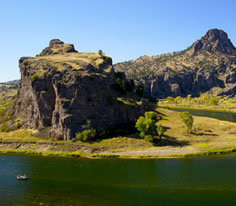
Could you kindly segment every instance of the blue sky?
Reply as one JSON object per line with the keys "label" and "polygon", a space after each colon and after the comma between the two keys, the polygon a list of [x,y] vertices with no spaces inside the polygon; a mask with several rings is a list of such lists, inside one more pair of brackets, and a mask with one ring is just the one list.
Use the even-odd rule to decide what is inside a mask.
{"label": "blue sky", "polygon": [[236,45],[236,1],[232,0],[127,0],[20,0],[9,0],[0,2],[0,43],[1,47],[0,52],[0,82],[16,79],[20,78],[18,63],[18,59],[23,56],[34,56],[47,46],[50,40],[57,37],[67,43],[73,43],[78,51],[84,52],[89,51],[97,51],[101,49],[108,55],[112,57],[114,63],[138,58],[143,55],[157,55],[170,52],[183,50],[192,44],[196,40],[206,33],[207,29],[216,28],[222,29],[227,32],[234,45]]}

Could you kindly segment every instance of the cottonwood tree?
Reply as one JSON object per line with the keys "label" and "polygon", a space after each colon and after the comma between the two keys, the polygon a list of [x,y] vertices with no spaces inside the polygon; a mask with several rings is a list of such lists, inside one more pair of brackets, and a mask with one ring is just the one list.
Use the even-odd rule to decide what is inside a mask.
{"label": "cottonwood tree", "polygon": [[157,114],[154,112],[147,112],[146,111],[145,116],[140,116],[136,123],[136,126],[135,126],[140,133],[140,137],[145,139],[150,142],[153,142],[154,138],[154,137],[158,135],[157,131],[157,127],[156,123],[157,119]]}
{"label": "cottonwood tree", "polygon": [[180,118],[181,118],[187,127],[187,130],[190,134],[192,131],[192,129],[194,120],[192,116],[189,112],[183,112],[179,113]]}

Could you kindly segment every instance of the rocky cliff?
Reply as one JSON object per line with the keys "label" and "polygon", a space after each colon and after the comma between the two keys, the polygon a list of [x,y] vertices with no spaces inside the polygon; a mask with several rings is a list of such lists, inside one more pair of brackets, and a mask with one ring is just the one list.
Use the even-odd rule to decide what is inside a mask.
{"label": "rocky cliff", "polygon": [[230,95],[232,96],[236,94],[236,50],[228,36],[223,30],[213,29],[207,32],[201,39],[196,41],[192,46],[185,50],[180,52],[175,52],[170,54],[166,54],[154,57],[146,56],[141,57],[134,61],[130,61],[121,63],[115,65],[115,70],[125,72],[128,78],[136,80],[138,82],[143,84],[146,92],[150,96],[161,98],[165,98],[168,96],[186,96],[191,93],[194,96],[198,96],[202,93],[208,93],[216,95]]}
{"label": "rocky cliff", "polygon": [[[21,83],[14,108],[15,112],[15,116],[21,119],[24,127],[38,129],[38,128],[51,127],[50,135],[67,140],[75,137],[76,133],[88,129],[95,129],[99,133],[116,128],[128,127],[134,123],[139,116],[143,114],[144,110],[142,104],[137,104],[135,99],[132,99],[119,90],[119,85],[117,85],[117,74],[114,72],[111,58],[103,54],[95,53],[85,53],[77,52],[72,44],[67,44],[57,39],[51,41],[48,47],[35,57],[22,57],[19,61],[21,76]],[[127,82],[125,75],[120,75],[123,81]]]}

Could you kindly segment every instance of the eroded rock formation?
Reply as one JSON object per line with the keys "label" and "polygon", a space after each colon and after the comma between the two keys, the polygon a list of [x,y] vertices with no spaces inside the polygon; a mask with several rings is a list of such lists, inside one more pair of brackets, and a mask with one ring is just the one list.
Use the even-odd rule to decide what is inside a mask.
{"label": "eroded rock formation", "polygon": [[[130,99],[119,91],[116,84],[116,74],[113,69],[112,60],[110,57],[96,53],[78,53],[72,44],[65,44],[59,40],[52,40],[48,48],[44,49],[43,52],[35,57],[24,57],[19,60],[21,76],[21,85],[17,97],[15,107],[15,115],[22,120],[24,127],[36,129],[46,127],[51,127],[50,134],[67,140],[75,137],[76,133],[87,129],[96,129],[97,132],[102,132],[106,130],[132,125],[136,120],[144,111],[142,105],[138,105],[135,100]],[[131,101],[133,104],[125,104],[126,101]],[[127,100],[122,101],[123,97]],[[124,74],[123,79],[126,81]]]}

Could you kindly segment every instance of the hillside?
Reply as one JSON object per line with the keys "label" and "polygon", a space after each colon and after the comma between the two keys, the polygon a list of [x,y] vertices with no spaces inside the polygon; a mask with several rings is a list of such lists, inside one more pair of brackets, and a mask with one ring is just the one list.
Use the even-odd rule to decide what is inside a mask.
{"label": "hillside", "polygon": [[3,101],[7,101],[11,99],[14,99],[16,94],[17,94],[17,92],[19,87],[20,86],[16,85],[0,84],[0,103],[5,102]]}
{"label": "hillside", "polygon": [[207,32],[201,39],[194,42],[192,46],[185,50],[180,52],[175,52],[170,54],[166,54],[158,56],[144,56],[135,60],[116,64],[114,67],[116,71],[123,71],[128,78],[136,80],[138,82],[143,84],[145,90],[148,95],[160,98],[165,98],[169,96],[186,96],[191,93],[194,96],[198,96],[203,93],[207,93],[220,96],[225,95],[234,96],[236,92],[236,50],[228,36],[223,30],[213,29]]}
{"label": "hillside", "polygon": [[20,80],[13,80],[9,81],[0,83],[0,86],[4,85],[8,85],[11,86],[9,85],[13,86],[14,85],[19,86],[20,84]]}

